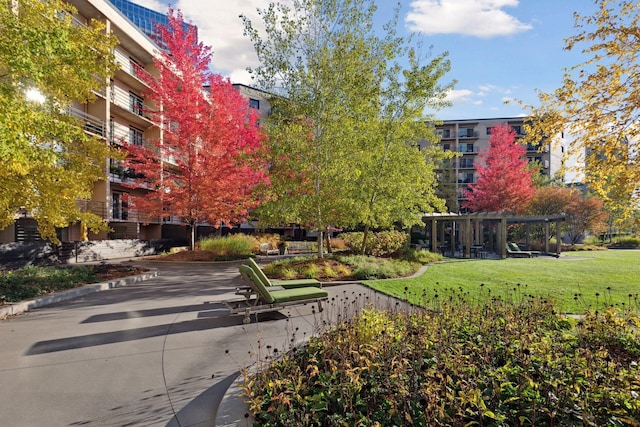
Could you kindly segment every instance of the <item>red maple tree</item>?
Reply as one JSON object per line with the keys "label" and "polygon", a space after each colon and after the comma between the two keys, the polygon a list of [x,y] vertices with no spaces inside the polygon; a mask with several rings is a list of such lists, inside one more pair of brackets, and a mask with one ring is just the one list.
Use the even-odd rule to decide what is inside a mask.
{"label": "red maple tree", "polygon": [[466,199],[462,206],[476,212],[511,212],[520,213],[526,210],[533,193],[533,186],[532,177],[535,171],[530,168],[525,156],[526,150],[523,145],[515,142],[515,133],[509,125],[495,125],[491,130],[489,146],[480,151],[478,157],[484,162],[476,170],[478,177],[477,181],[469,186],[464,192]]}
{"label": "red maple tree", "polygon": [[146,197],[132,199],[132,204],[140,210],[163,217],[170,216],[180,218],[181,222],[191,227],[191,246],[193,250],[197,225],[205,222],[217,227],[222,223],[233,224],[244,219],[248,210],[259,202],[253,191],[256,186],[267,182],[266,165],[259,154],[262,147],[263,136],[257,124],[258,114],[232,85],[230,81],[209,71],[211,56],[210,48],[197,41],[197,36],[193,28],[183,28],[183,14],[170,9],[168,13],[168,26],[156,25],[159,43],[166,49],[154,63],[159,73],[155,77],[143,72],[137,74],[151,88],[145,95],[147,101],[160,108],[145,110],[157,125],[161,137],[145,141],[144,145],[127,145],[129,155],[126,166],[135,170],[137,177],[135,186],[152,190]]}

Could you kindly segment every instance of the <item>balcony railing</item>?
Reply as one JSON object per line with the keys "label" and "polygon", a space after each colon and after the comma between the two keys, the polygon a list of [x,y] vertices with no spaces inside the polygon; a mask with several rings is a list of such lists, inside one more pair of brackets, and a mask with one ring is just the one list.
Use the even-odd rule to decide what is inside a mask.
{"label": "balcony railing", "polygon": [[90,133],[101,137],[105,137],[106,126],[104,121],[83,111],[73,107],[67,107],[68,114],[81,120],[84,124],[83,126],[84,130]]}
{"label": "balcony railing", "polygon": [[135,135],[137,136],[132,135],[131,129],[125,126],[122,126],[114,123],[111,128],[108,139],[111,143],[122,145],[126,143],[134,145],[146,145],[146,138]]}
{"label": "balcony railing", "polygon": [[469,146],[461,145],[459,148],[459,152],[463,154],[473,154],[478,153],[478,147],[474,145],[473,146]]}
{"label": "balcony railing", "polygon": [[135,115],[150,120],[150,111],[155,111],[149,105],[145,104],[143,100],[132,93],[126,92],[121,88],[113,87],[111,91],[111,101],[118,106]]}
{"label": "balcony railing", "polygon": [[142,66],[134,61],[125,53],[118,49],[116,49],[114,55],[116,60],[119,64],[121,69],[132,76],[136,78],[139,82],[144,84],[143,78],[149,77],[150,75]]}
{"label": "balcony railing", "polygon": [[152,223],[157,224],[162,223],[162,218],[159,216],[148,212],[143,210],[125,207],[121,207],[120,209],[114,212],[110,221],[117,222],[130,222],[143,223],[147,224]]}
{"label": "balcony railing", "polygon": [[124,206],[120,206],[112,211],[111,218],[109,216],[106,202],[90,200],[78,200],[78,204],[80,208],[81,212],[89,212],[94,214],[105,220],[117,222],[155,223],[158,224],[163,223],[162,218],[158,215],[153,214],[147,211],[131,208]]}
{"label": "balcony railing", "polygon": [[474,167],[474,163],[473,161],[469,162],[459,161],[457,166],[458,166],[459,169],[473,169]]}
{"label": "balcony railing", "polygon": [[459,137],[460,139],[469,138],[478,138],[479,135],[477,131],[465,130],[463,130],[459,132]]}
{"label": "balcony railing", "polygon": [[77,202],[80,208],[80,212],[85,212],[92,213],[98,216],[103,219],[107,219],[107,211],[105,202],[90,200],[78,200]]}

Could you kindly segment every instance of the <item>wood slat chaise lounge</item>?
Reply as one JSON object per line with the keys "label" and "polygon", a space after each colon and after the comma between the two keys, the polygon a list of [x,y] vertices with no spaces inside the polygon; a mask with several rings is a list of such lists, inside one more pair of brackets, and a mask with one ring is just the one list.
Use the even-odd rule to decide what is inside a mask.
{"label": "wood slat chaise lounge", "polygon": [[245,301],[236,303],[235,305],[230,307],[230,314],[244,314],[243,323],[249,323],[251,314],[256,313],[280,310],[288,306],[315,303],[318,305],[318,311],[323,311],[322,302],[328,298],[328,292],[319,287],[309,286],[286,288],[282,286],[276,286],[266,287],[257,276],[252,268],[247,265],[241,265],[239,269],[241,276],[249,286],[251,290],[251,294],[243,294],[245,297]]}
{"label": "wood slat chaise lounge", "polygon": [[264,285],[268,287],[275,286],[281,286],[288,289],[298,287],[304,287],[309,286],[318,287],[318,288],[322,287],[321,283],[315,279],[301,279],[283,280],[269,279],[262,270],[253,258],[249,258],[247,261],[247,265],[252,268],[257,277]]}
{"label": "wood slat chaise lounge", "polygon": [[524,257],[529,258],[536,257],[541,253],[538,251],[524,251],[519,248],[517,244],[513,243],[507,243],[506,248],[508,256],[515,257]]}

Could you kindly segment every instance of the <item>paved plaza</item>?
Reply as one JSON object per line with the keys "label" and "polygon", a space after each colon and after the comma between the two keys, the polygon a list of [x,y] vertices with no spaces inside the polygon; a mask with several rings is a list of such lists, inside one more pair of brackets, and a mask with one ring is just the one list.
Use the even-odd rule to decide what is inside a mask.
{"label": "paved plaza", "polygon": [[229,316],[225,301],[236,299],[235,287],[242,284],[237,263],[184,264],[137,262],[134,264],[158,269],[158,277],[130,285],[91,294],[0,321],[0,420],[6,426],[168,426],[191,427],[248,425],[242,405],[223,403],[224,411],[217,413],[221,401],[242,370],[256,362],[267,346],[284,349],[302,341],[326,324],[351,314],[357,308],[376,300],[378,305],[395,303],[358,284],[327,286],[330,300],[321,314],[311,305],[294,306],[278,312],[261,314],[248,325],[243,325],[241,316]]}

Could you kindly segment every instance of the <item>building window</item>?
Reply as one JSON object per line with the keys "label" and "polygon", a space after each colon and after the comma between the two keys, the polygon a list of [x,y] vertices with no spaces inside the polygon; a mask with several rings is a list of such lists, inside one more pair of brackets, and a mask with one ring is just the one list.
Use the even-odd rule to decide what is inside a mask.
{"label": "building window", "polygon": [[137,115],[142,116],[143,114],[143,99],[139,96],[136,94],[132,92],[129,93],[130,103],[130,111]]}
{"label": "building window", "polygon": [[474,153],[474,144],[472,143],[463,143],[459,145],[461,146],[460,151],[464,153]]}
{"label": "building window", "polygon": [[514,126],[511,126],[511,129],[515,132],[517,136],[521,136],[525,134],[524,133],[522,129],[522,126],[518,125]]}
{"label": "building window", "polygon": [[471,168],[473,167],[474,159],[472,158],[461,158],[459,163],[461,168]]}
{"label": "building window", "polygon": [[129,144],[141,146],[143,145],[143,131],[132,126],[130,126],[129,133]]}
{"label": "building window", "polygon": [[128,220],[128,195],[125,193],[114,192],[112,195],[112,218],[115,220]]}
{"label": "building window", "polygon": [[448,144],[443,144],[442,147],[444,151],[450,151],[451,147],[450,148],[450,144],[446,143]]}
{"label": "building window", "polygon": [[486,130],[486,135],[491,135],[491,131],[492,127],[487,127]]}
{"label": "building window", "polygon": [[441,137],[439,138],[449,138],[451,137],[451,133],[449,129],[437,129],[436,132],[437,135]]}
{"label": "building window", "polygon": [[250,108],[260,109],[260,102],[259,100],[250,98],[249,103]]}
{"label": "building window", "polygon": [[459,136],[462,138],[471,138],[475,136],[475,134],[473,128],[462,128],[461,127]]}

